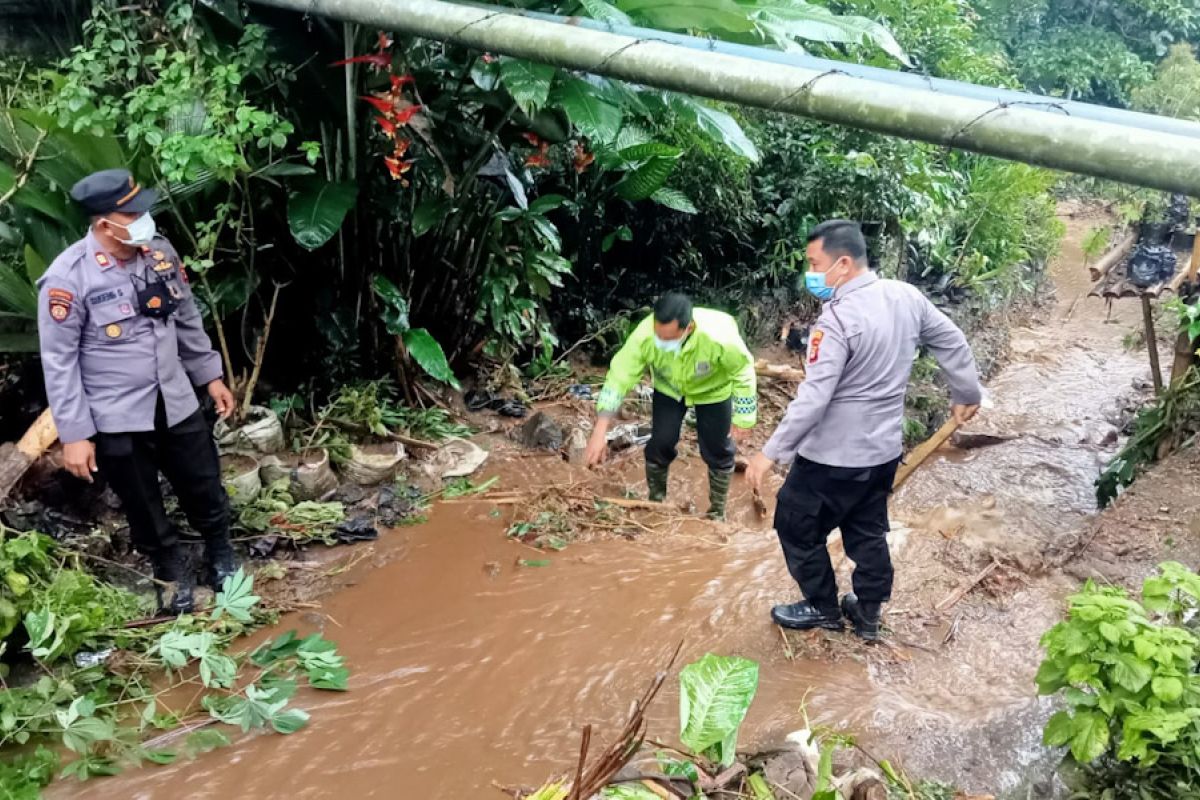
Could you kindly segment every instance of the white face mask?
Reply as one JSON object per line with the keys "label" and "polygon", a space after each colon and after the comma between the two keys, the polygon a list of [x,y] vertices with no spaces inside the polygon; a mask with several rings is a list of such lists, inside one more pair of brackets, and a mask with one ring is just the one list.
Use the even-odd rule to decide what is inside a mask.
{"label": "white face mask", "polygon": [[153,218],[149,212],[146,212],[127,225],[121,225],[111,220],[106,220],[111,224],[125,228],[128,234],[128,238],[115,237],[119,242],[131,246],[141,246],[149,244],[156,234],[156,225]]}
{"label": "white face mask", "polygon": [[654,338],[655,346],[660,350],[670,353],[680,353],[686,337],[672,340],[665,340],[655,335]]}

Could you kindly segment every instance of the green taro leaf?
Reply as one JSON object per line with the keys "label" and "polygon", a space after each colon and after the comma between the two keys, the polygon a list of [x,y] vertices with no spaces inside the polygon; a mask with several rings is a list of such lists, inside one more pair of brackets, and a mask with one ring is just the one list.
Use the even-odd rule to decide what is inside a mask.
{"label": "green taro leaf", "polygon": [[652,194],[649,198],[661,205],[686,214],[694,214],[698,213],[698,209],[683,192],[668,188],[662,188]]}
{"label": "green taro leaf", "polygon": [[289,197],[288,214],[289,228],[296,242],[306,249],[315,250],[329,241],[340,229],[347,214],[356,204],[358,189],[357,184],[352,182],[336,183],[318,179],[298,182],[298,190]]}
{"label": "green taro leaf", "polygon": [[500,77],[505,87],[524,113],[531,114],[544,106],[548,99],[553,81],[558,71],[557,67],[505,56],[500,59]]}
{"label": "green taro leaf", "polygon": [[717,656],[711,653],[685,667],[680,674],[681,693],[680,697],[681,741],[696,753],[710,753],[723,767],[733,763],[735,753],[737,733],[757,689],[758,679],[758,663],[741,658]]}
{"label": "green taro leaf", "polygon": [[709,32],[720,30],[736,33],[749,33],[755,29],[755,24],[745,9],[733,0],[618,0],[617,5],[619,9],[628,14],[640,24],[659,29],[679,31],[699,30]]}
{"label": "green taro leaf", "polygon": [[432,377],[451,386],[457,390],[461,387],[450,367],[446,356],[441,346],[427,330],[423,328],[407,330],[403,335],[404,343],[409,353],[421,368]]}
{"label": "green taro leaf", "polygon": [[556,89],[556,101],[566,113],[570,121],[583,135],[596,142],[605,143],[613,141],[621,127],[623,116],[621,109],[604,101],[597,89],[586,81],[578,78],[570,78]]}
{"label": "green taro leaf", "polygon": [[682,95],[672,95],[671,100],[671,108],[684,120],[694,125],[711,139],[727,148],[736,154],[755,162],[759,161],[760,153],[739,124],[732,116],[693,97]]}
{"label": "green taro leaf", "polygon": [[632,25],[632,19],[622,11],[604,0],[579,0],[588,16],[605,23],[619,25]]}
{"label": "green taro leaf", "polygon": [[413,211],[412,228],[414,237],[420,237],[437,226],[453,208],[449,199],[444,197],[435,197],[421,202]]}

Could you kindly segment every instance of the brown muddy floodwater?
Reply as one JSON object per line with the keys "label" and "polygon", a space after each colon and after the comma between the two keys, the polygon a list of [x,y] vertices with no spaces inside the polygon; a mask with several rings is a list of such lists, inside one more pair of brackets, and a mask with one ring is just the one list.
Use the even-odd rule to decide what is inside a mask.
{"label": "brown muddy floodwater", "polygon": [[[284,619],[280,628],[320,629],[339,646],[353,672],[348,693],[301,692],[294,702],[312,712],[309,727],[294,735],[257,734],[191,762],[135,771],[81,786],[56,785],[51,796],[100,798],[503,798],[492,784],[533,785],[572,766],[581,725],[593,722],[603,743],[680,639],[685,641],[682,664],[709,651],[748,657],[761,662],[760,686],[739,745],[769,746],[804,725],[803,703],[814,721],[856,732],[877,756],[897,759],[916,775],[954,780],[975,791],[1014,792],[1038,764],[1053,763],[1037,742],[1048,706],[1033,695],[1038,635],[1058,617],[1069,582],[1054,576],[1030,578],[998,603],[963,603],[951,638],[931,607],[960,581],[964,569],[945,566],[965,552],[1033,557],[1095,512],[1091,483],[1115,446],[1113,420],[1146,371],[1144,352],[1125,352],[1120,341],[1137,321],[1136,309],[1123,309],[1107,324],[1099,300],[1081,300],[1065,319],[1081,288],[1077,239],[1099,220],[1069,221],[1069,240],[1055,271],[1060,301],[1037,326],[1014,332],[1013,361],[989,387],[995,407],[983,413],[976,429],[1007,439],[991,446],[940,454],[914,476],[895,502],[898,590],[889,610],[892,620],[929,619],[902,631],[914,645],[902,659],[880,659],[889,648],[868,648],[824,633],[827,657],[787,657],[768,608],[796,597],[772,532],[750,518],[744,487],[737,485],[732,505],[744,516],[720,531],[705,523],[639,540],[572,545],[541,568],[516,566],[517,559],[543,557],[503,537],[509,519],[492,517],[487,503],[438,506],[425,526],[388,533],[376,543],[376,563],[357,566],[350,585],[325,599],[319,612]],[[679,723],[674,677],[652,708],[650,736],[672,742]],[[521,461],[522,475],[506,469],[503,487],[563,481],[568,470],[553,460]],[[672,494],[702,496],[702,469],[692,453]],[[624,467],[623,479],[635,484],[641,467],[634,459]]]}

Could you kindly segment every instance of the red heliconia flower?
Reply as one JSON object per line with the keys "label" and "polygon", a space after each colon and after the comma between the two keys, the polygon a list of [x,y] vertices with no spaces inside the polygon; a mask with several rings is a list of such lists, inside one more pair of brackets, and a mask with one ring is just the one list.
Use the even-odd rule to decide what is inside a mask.
{"label": "red heliconia flower", "polygon": [[540,152],[529,155],[524,162],[527,167],[540,168],[549,168],[551,164],[549,157],[543,152]]}
{"label": "red heliconia flower", "polygon": [[537,147],[542,143],[539,137],[535,133],[529,132],[524,132],[520,135],[531,145]]}
{"label": "red heliconia flower", "polygon": [[390,174],[394,180],[403,180],[405,174],[411,170],[414,162],[411,160],[403,160],[393,157],[385,157],[384,160]]}
{"label": "red heliconia flower", "polygon": [[377,116],[375,119],[378,124],[386,135],[390,137],[394,137],[396,130],[396,124],[382,116]]}
{"label": "red heliconia flower", "polygon": [[411,85],[415,84],[415,79],[410,73],[402,76],[392,75],[391,78],[391,88],[393,93],[399,92],[400,88],[406,85]]}
{"label": "red heliconia flower", "polygon": [[385,32],[378,32],[378,50],[381,52],[390,48],[393,43],[391,36]]}
{"label": "red heliconia flower", "polygon": [[360,99],[368,103],[378,111],[386,116],[391,116],[394,112],[394,105],[390,101],[378,97],[368,96],[360,96]]}
{"label": "red heliconia flower", "polygon": [[390,68],[392,59],[390,54],[381,52],[372,54],[359,56],[334,62],[330,66],[334,67],[352,64],[370,64],[374,69],[382,71]]}
{"label": "red heliconia flower", "polygon": [[408,123],[414,115],[422,110],[423,106],[419,105],[409,105],[409,106],[395,110],[393,115],[395,120],[398,125],[404,125]]}
{"label": "red heliconia flower", "polygon": [[595,155],[586,151],[581,143],[577,143],[575,148],[574,161],[574,167],[577,174],[582,174],[595,161]]}
{"label": "red heliconia flower", "polygon": [[398,159],[403,158],[412,143],[412,140],[400,138],[395,140],[395,146],[393,156]]}

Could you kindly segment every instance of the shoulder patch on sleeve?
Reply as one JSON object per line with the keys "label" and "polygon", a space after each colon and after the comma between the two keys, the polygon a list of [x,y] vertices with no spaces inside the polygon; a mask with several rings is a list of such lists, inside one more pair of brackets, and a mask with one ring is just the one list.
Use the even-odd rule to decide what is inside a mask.
{"label": "shoulder patch on sleeve", "polygon": [[70,313],[74,297],[72,293],[68,291],[56,288],[52,288],[47,291],[48,306],[48,310],[51,317],[54,321],[60,323],[67,319]]}
{"label": "shoulder patch on sleeve", "polygon": [[821,341],[824,337],[824,331],[820,329],[816,329],[812,331],[809,339],[808,358],[808,363],[813,364],[817,362],[819,358],[819,353]]}

